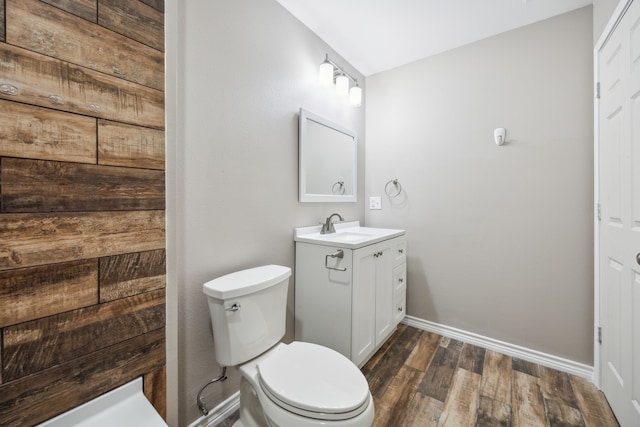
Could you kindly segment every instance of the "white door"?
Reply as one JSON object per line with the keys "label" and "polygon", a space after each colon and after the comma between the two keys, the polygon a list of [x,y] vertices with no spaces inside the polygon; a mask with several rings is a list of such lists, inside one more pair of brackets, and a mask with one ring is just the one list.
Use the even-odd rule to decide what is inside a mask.
{"label": "white door", "polygon": [[601,208],[599,261],[600,265],[600,321],[602,329],[602,344],[600,348],[600,368],[602,389],[619,421],[623,427],[640,426],[640,257],[640,179],[640,1],[635,0],[631,4],[606,43],[598,53],[598,74],[600,78],[599,125],[599,188]]}

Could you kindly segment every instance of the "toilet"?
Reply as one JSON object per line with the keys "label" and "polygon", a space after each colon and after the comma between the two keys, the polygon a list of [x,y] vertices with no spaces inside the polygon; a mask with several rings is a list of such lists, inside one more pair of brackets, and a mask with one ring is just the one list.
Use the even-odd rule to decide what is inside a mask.
{"label": "toilet", "polygon": [[240,395],[240,418],[233,427],[275,426],[286,427],[310,427],[321,426],[344,427],[370,427],[374,418],[374,403],[365,377],[348,358],[329,348],[305,342],[280,343],[285,331],[287,292],[291,269],[283,266],[268,265],[235,272],[212,280],[203,285],[203,291],[207,296],[215,344],[215,356],[220,366],[237,366],[241,374]]}

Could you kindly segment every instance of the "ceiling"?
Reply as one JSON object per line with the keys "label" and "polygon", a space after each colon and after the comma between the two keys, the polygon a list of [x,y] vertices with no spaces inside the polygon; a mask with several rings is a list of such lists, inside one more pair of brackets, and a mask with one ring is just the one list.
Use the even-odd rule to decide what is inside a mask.
{"label": "ceiling", "polygon": [[485,38],[589,5],[593,0],[276,0],[314,32],[359,71],[366,76],[377,73]]}

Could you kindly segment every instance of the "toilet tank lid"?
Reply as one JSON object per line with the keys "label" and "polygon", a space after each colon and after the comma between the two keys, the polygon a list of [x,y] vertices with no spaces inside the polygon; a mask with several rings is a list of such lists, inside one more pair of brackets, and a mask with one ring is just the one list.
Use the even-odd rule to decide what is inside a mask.
{"label": "toilet tank lid", "polygon": [[276,265],[266,265],[231,273],[217,278],[207,282],[203,285],[203,292],[207,295],[216,299],[225,300],[253,293],[267,288],[289,278],[292,270],[288,267]]}

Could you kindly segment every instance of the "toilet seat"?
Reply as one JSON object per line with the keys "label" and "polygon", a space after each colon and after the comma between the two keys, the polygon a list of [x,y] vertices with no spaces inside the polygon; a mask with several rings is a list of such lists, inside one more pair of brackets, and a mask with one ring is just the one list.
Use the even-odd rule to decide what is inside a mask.
{"label": "toilet seat", "polygon": [[293,342],[259,363],[257,367],[260,386],[272,402],[286,410],[305,417],[323,420],[343,420],[355,417],[365,411],[369,405],[370,395],[366,379],[357,367],[343,355],[331,349],[314,344],[302,342]]}

